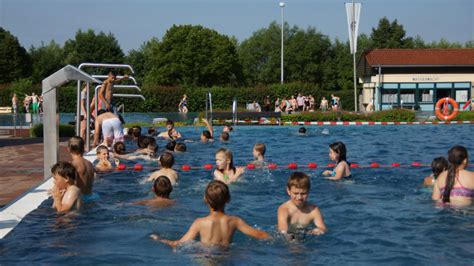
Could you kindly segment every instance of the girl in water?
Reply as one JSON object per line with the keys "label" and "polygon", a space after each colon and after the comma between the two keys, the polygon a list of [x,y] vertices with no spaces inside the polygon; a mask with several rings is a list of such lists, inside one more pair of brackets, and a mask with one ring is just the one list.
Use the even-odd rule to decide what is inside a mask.
{"label": "girl in water", "polygon": [[221,148],[216,153],[216,168],[217,168],[214,172],[214,180],[218,180],[228,184],[232,183],[238,180],[238,179],[244,171],[244,167],[234,167],[233,162],[233,157],[232,153],[229,149]]}
{"label": "girl in water", "polygon": [[328,179],[335,180],[339,180],[343,178],[351,178],[350,165],[346,159],[346,148],[344,143],[340,142],[336,142],[329,145],[329,158],[337,163],[333,171],[327,170],[323,172],[323,175],[328,176]]}
{"label": "girl in water", "polygon": [[448,170],[441,173],[435,182],[432,195],[432,199],[443,203],[450,203],[456,205],[470,205],[474,196],[474,173],[465,169],[468,164],[468,154],[466,148],[462,146],[453,146],[448,152],[448,161],[449,163]]}

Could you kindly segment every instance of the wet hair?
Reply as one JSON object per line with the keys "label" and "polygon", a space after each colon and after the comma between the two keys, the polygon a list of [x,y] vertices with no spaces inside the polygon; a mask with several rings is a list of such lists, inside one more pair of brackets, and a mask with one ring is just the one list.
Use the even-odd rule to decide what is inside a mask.
{"label": "wet hair", "polygon": [[205,192],[205,200],[208,205],[214,210],[223,210],[225,206],[226,203],[230,202],[231,197],[230,196],[229,188],[228,187],[224,182],[217,180],[212,180],[207,186]]}
{"label": "wet hair", "polygon": [[60,161],[53,165],[51,169],[51,173],[54,175],[58,175],[64,178],[68,178],[69,184],[75,184],[76,182],[77,173],[75,168],[71,163],[64,161]]}
{"label": "wet hair", "polygon": [[306,128],[304,127],[300,127],[298,131],[299,133],[304,134],[306,133]]}
{"label": "wet hair", "polygon": [[169,198],[169,196],[173,189],[172,185],[168,177],[164,176],[160,176],[156,179],[155,180],[153,186],[153,190],[156,196],[164,198]]}
{"label": "wet hair", "polygon": [[449,163],[448,170],[448,174],[446,179],[445,188],[442,199],[443,202],[450,202],[450,194],[455,182],[456,173],[458,168],[464,161],[468,159],[468,154],[466,148],[462,146],[453,146],[448,152],[448,159]]}
{"label": "wet hair", "polygon": [[221,139],[224,141],[228,141],[230,137],[229,133],[227,132],[222,132],[221,135]]}
{"label": "wet hair", "polygon": [[168,135],[168,138],[172,140],[176,139],[172,136],[173,131],[177,131],[173,128],[175,127],[172,128],[167,131]]}
{"label": "wet hair", "polygon": [[84,141],[81,137],[77,136],[74,136],[69,139],[68,144],[69,151],[74,154],[78,154],[82,155],[84,152]]}
{"label": "wet hair", "polygon": [[149,144],[154,143],[156,143],[156,141],[153,137],[147,136],[140,136],[139,138],[138,136],[137,143],[138,147],[142,149],[145,148],[147,148]]}
{"label": "wet hair", "polygon": [[124,142],[117,142],[113,145],[113,149],[114,153],[119,154],[121,155],[126,154],[126,147]]}
{"label": "wet hair", "polygon": [[344,143],[342,142],[335,142],[329,145],[330,149],[334,151],[335,153],[339,155],[337,162],[338,163],[342,161],[346,161],[347,163],[346,156],[346,147]]}
{"label": "wet hair", "polygon": [[172,153],[168,152],[164,152],[160,157],[159,159],[160,163],[163,168],[171,168],[174,164],[174,157]]}
{"label": "wet hair", "polygon": [[266,147],[265,144],[261,143],[258,143],[254,145],[253,149],[260,153],[263,157],[264,156],[266,151]]}
{"label": "wet hair", "polygon": [[156,142],[152,142],[147,145],[147,149],[152,150],[155,154],[158,150],[158,144],[157,146]]}
{"label": "wet hair", "polygon": [[186,152],[187,148],[185,143],[179,142],[178,143],[177,142],[174,150],[177,151],[182,152]]}
{"label": "wet hair", "polygon": [[288,180],[287,185],[288,190],[292,189],[291,188],[291,187],[295,187],[301,189],[305,189],[309,190],[310,188],[310,180],[309,176],[302,172],[296,172],[292,173]]}
{"label": "wet hair", "polygon": [[131,135],[136,138],[137,138],[141,136],[141,130],[142,130],[140,126],[135,126],[131,128]]}
{"label": "wet hair", "polygon": [[166,126],[171,125],[173,128],[174,126],[174,122],[172,120],[168,119],[166,122],[165,126],[166,124]]}
{"label": "wet hair", "polygon": [[[216,155],[220,153],[224,153],[225,157],[230,161],[229,165],[229,169],[235,172],[236,168],[234,167],[233,160],[233,155],[231,151],[231,150],[225,148],[221,148],[217,150]],[[222,172],[222,171],[218,169],[218,171]]]}
{"label": "wet hair", "polygon": [[149,127],[147,131],[148,133],[148,134],[153,136],[156,135],[156,131],[155,128],[151,127],[150,128]]}
{"label": "wet hair", "polygon": [[434,179],[436,179],[439,175],[442,172],[448,169],[448,162],[445,157],[438,157],[432,160],[431,167]]}
{"label": "wet hair", "polygon": [[233,127],[230,125],[225,125],[224,128],[227,127],[229,132],[232,132],[233,131]]}
{"label": "wet hair", "polygon": [[202,132],[202,135],[207,139],[212,139],[212,136],[210,132],[211,131],[205,130]]}
{"label": "wet hair", "polygon": [[108,152],[109,151],[107,147],[108,146],[102,145],[101,145],[97,147],[96,150],[97,155],[103,151],[104,151],[104,150]]}
{"label": "wet hair", "polygon": [[177,141],[171,141],[167,143],[166,148],[166,149],[170,151],[174,151],[177,143],[175,142]]}

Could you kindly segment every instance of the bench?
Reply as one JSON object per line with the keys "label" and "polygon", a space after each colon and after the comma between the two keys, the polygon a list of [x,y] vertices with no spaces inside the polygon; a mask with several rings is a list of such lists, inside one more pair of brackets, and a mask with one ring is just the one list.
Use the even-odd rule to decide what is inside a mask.
{"label": "bench", "polygon": [[[281,112],[237,112],[237,123],[252,124],[274,124],[281,125]],[[233,112],[215,112],[207,116],[212,117],[213,124],[221,124],[232,123],[233,116]]]}

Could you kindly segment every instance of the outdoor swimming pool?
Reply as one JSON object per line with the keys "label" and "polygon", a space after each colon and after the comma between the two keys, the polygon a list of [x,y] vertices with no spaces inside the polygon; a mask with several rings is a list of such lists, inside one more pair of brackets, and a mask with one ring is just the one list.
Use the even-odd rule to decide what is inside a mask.
{"label": "outdoor swimming pool", "polygon": [[[184,164],[199,166],[214,162],[214,153],[220,146],[233,150],[235,165],[244,165],[251,161],[252,146],[259,141],[267,145],[267,159],[283,167],[276,170],[248,170],[241,181],[230,186],[232,198],[226,209],[227,213],[241,216],[250,224],[270,233],[276,238],[271,241],[256,241],[238,233],[234,236],[234,244],[227,250],[203,248],[195,243],[178,248],[176,252],[166,245],[150,240],[148,236],[154,231],[165,238],[176,239],[186,232],[194,219],[207,214],[208,210],[202,200],[205,186],[211,179],[211,171],[203,170],[180,171],[180,183],[171,194],[178,204],[167,209],[155,210],[128,204],[134,201],[151,197],[150,184],[142,181],[156,164],[143,162],[146,170],[110,173],[97,179],[94,189],[101,199],[86,204],[79,213],[59,217],[51,207],[52,200],[45,201],[41,207],[27,216],[13,232],[0,242],[0,264],[28,262],[85,264],[216,264],[290,264],[294,265],[319,264],[447,264],[471,265],[474,261],[474,210],[473,206],[461,209],[441,208],[432,203],[430,190],[421,187],[422,179],[430,173],[430,168],[405,166],[416,160],[428,165],[434,157],[445,155],[450,147],[457,144],[464,145],[472,157],[474,138],[471,125],[401,125],[395,126],[358,126],[308,127],[308,136],[296,135],[298,127],[237,127],[228,143],[215,142],[209,144],[187,143],[188,152],[176,155],[176,168]],[[289,199],[285,191],[286,181],[292,170],[284,169],[290,161],[303,165],[312,161],[325,166],[328,162],[328,144],[340,140],[346,143],[349,161],[365,165],[375,161],[381,164],[402,163],[402,168],[352,169],[353,181],[332,182],[321,177],[322,168],[315,169],[299,168],[310,175],[312,183],[309,201],[317,204],[321,209],[330,232],[322,236],[301,236],[297,241],[289,242],[276,235],[276,213],[279,205]],[[186,138],[197,139],[203,127],[178,128]],[[166,143],[159,141],[160,151]],[[321,134],[325,128],[329,134]],[[221,127],[217,127],[216,132],[220,133]]]}

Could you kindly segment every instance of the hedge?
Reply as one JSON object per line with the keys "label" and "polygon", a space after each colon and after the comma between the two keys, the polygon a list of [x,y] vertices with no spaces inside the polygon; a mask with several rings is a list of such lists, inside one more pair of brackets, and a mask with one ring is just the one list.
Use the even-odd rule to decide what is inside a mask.
{"label": "hedge", "polygon": [[[64,125],[60,124],[59,127],[59,137],[71,137],[75,136],[75,127],[70,125]],[[33,137],[43,137],[43,124],[35,124],[30,130],[30,135]]]}
{"label": "hedge", "polygon": [[[146,98],[145,102],[139,99],[127,98],[116,98],[116,105],[124,104],[125,108],[127,112],[178,112],[178,104],[183,94],[188,94],[188,108],[190,112],[199,112],[205,110],[205,101],[207,92],[211,92],[213,105],[214,110],[230,111],[234,97],[237,100],[239,108],[245,108],[245,104],[258,101],[263,108],[263,99],[268,95],[272,100],[272,109],[275,98],[289,97],[294,94],[295,98],[299,92],[305,95],[313,95],[317,106],[323,96],[329,98],[332,93],[340,97],[343,109],[348,110],[354,110],[353,90],[335,91],[324,91],[318,85],[303,83],[290,83],[285,85],[277,84],[265,86],[247,87],[213,87],[209,88],[199,87],[169,87],[154,85],[146,85],[142,88],[142,95]],[[77,93],[76,82],[71,82],[61,88],[58,94],[59,108],[59,112],[75,112]],[[0,106],[10,106],[12,93],[19,84],[0,84]],[[34,92],[41,95],[41,84],[35,84],[28,93]],[[120,90],[120,93],[138,93],[133,90]],[[19,95],[21,104],[23,100],[23,95]],[[91,90],[91,99],[93,95],[93,91]]]}
{"label": "hedge", "polygon": [[413,111],[404,109],[393,109],[395,110],[390,110],[371,113],[372,114],[361,114],[349,112],[323,112],[301,113],[296,114],[282,115],[282,120],[285,122],[299,122],[322,121],[363,121],[386,122],[412,122],[416,120],[415,114]]}

